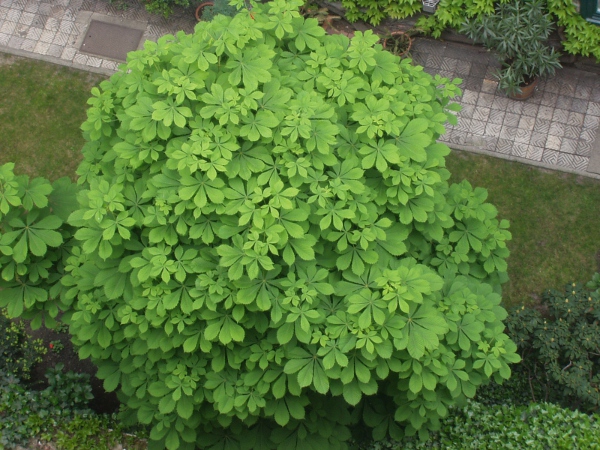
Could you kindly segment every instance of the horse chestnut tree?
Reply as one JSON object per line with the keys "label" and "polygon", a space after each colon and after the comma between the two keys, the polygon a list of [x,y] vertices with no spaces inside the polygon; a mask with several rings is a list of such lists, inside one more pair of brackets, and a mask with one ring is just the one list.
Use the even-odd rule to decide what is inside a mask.
{"label": "horse chestnut tree", "polygon": [[[107,390],[117,390],[124,406],[123,419],[150,425],[150,449],[345,449],[350,424],[363,420],[377,438],[419,434],[426,437],[452,405],[474,396],[477,387],[494,377],[498,382],[511,376],[508,363],[517,361],[516,348],[503,331],[500,286],[506,279],[508,225],[487,202],[485,189],[474,189],[466,182],[450,186],[444,160],[450,149],[437,141],[447,121],[456,122],[451,98],[458,94],[457,82],[433,76],[384,50],[370,31],[355,36],[327,35],[314,19],[305,20],[297,11],[300,0],[278,0],[198,25],[193,35],[166,36],[129,55],[127,65],[93,91],[84,128],[84,160],[79,167],[77,203],[67,220],[71,231],[58,236],[59,220],[45,219],[49,247],[63,248],[62,291],[55,294],[82,358],[92,358]],[[17,228],[25,224],[22,219],[5,222],[0,248],[5,266],[18,254],[20,265],[26,260]],[[10,298],[52,318],[57,310],[35,306],[49,299],[26,299],[9,272],[2,272]]]}

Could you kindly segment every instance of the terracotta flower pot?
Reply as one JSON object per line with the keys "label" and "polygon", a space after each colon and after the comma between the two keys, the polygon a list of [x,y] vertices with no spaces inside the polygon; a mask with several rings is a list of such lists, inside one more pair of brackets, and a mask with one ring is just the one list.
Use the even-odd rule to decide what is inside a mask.
{"label": "terracotta flower pot", "polygon": [[[407,55],[412,45],[412,38],[406,33],[402,31],[393,31],[395,32],[391,32],[391,36],[394,37],[399,37],[405,41],[406,42],[406,46],[404,50],[400,53],[396,55],[403,57]],[[388,44],[388,40],[389,39],[385,38],[382,43],[383,49],[387,49]]]}
{"label": "terracotta flower pot", "polygon": [[210,2],[204,2],[200,4],[197,8],[195,12],[195,16],[198,22],[202,20],[202,15],[204,8],[210,6],[214,6],[214,3],[209,1]]}
{"label": "terracotta flower pot", "polygon": [[520,87],[521,89],[521,93],[516,93],[508,96],[515,100],[525,100],[531,97],[534,93],[538,83],[538,78],[536,78],[528,84]]}

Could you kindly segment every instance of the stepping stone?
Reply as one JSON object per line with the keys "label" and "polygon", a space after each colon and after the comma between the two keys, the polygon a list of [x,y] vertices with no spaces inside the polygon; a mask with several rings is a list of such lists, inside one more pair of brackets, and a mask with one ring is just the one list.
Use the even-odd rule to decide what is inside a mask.
{"label": "stepping stone", "polygon": [[126,26],[95,20],[91,20],[90,24],[80,49],[81,52],[119,61],[126,61],[127,53],[137,49],[143,34],[143,30],[131,28]]}

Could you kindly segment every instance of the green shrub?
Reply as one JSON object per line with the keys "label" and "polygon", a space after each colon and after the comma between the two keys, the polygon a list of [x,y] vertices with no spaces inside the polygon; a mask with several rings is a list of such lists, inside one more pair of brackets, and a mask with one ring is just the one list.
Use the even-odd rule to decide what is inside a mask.
{"label": "green shrub", "polygon": [[351,421],[362,418],[355,411],[377,411],[364,417],[377,437],[419,434],[425,439],[452,405],[475,395],[477,387],[491,378],[499,381],[510,376],[508,363],[518,361],[514,345],[503,332],[500,286],[506,279],[508,222],[496,219],[497,210],[485,201],[488,193],[465,182],[448,187],[444,158],[450,149],[436,142],[448,120],[457,123],[450,100],[458,94],[458,82],[434,77],[383,50],[371,32],[359,33],[350,41],[344,36],[326,36],[316,20],[304,20],[297,11],[302,2],[282,0],[197,25],[195,35],[166,36],[129,55],[126,67],[92,91],[87,121],[82,126],[87,141],[79,170],[79,207],[68,220],[77,229],[63,281],[62,304],[81,358],[92,357],[106,390],[117,390],[128,409],[124,420],[152,425],[150,448],[306,448],[344,448]]}
{"label": "green shrub", "polygon": [[543,387],[545,398],[573,408],[577,408],[589,411],[597,411],[600,404],[600,292],[598,284],[600,277],[598,273],[590,284],[591,291],[580,284],[567,285],[564,291],[550,290],[543,294],[541,309],[543,314],[537,309],[520,307],[511,312],[506,322],[509,334],[517,344],[522,360],[522,365],[533,385]]}
{"label": "green shrub", "polygon": [[167,19],[173,12],[173,6],[181,6],[186,7],[190,4],[189,0],[145,0],[146,5],[145,6],[146,10],[152,13],[162,14]]}
{"label": "green shrub", "polygon": [[441,420],[440,431],[433,434],[429,440],[420,442],[410,439],[399,443],[390,440],[366,444],[360,447],[361,450],[380,450],[387,449],[402,450],[436,448],[451,450],[477,449],[520,450],[527,448],[533,450],[570,450],[574,449],[591,450],[600,449],[600,416],[596,415],[590,416],[580,412],[562,408],[557,405],[549,403],[531,404],[527,406],[499,405],[489,407],[470,400],[465,407],[452,409],[447,417]]}
{"label": "green shrub", "polygon": [[26,445],[30,438],[46,433],[53,432],[58,424],[64,424],[78,415],[91,413],[87,404],[92,397],[88,374],[62,373],[63,366],[59,364],[53,369],[48,370],[46,375],[49,384],[47,388],[41,391],[30,390],[22,385],[17,377],[0,373],[0,444],[11,448],[16,445]]}
{"label": "green shrub", "polygon": [[[572,0],[545,0],[544,6],[552,15],[557,24],[564,29],[565,40],[563,45],[566,52],[576,55],[590,56],[600,60],[600,27],[586,21],[577,11]],[[459,29],[467,19],[478,18],[482,16],[494,14],[494,6],[499,3],[492,0],[441,0],[435,13],[421,15],[417,21],[417,26],[438,39],[444,30],[450,28]],[[418,0],[341,0],[346,11],[345,16],[349,21],[363,20],[377,26],[386,17],[401,19],[415,15],[422,11],[422,2]]]}
{"label": "green shrub", "polygon": [[[40,327],[44,319],[47,328],[56,328],[60,302],[59,297],[62,289],[61,278],[64,271],[64,264],[69,251],[67,243],[72,235],[72,228],[65,223],[76,204],[75,187],[68,178],[62,178],[52,183],[42,178],[30,179],[26,176],[15,176],[13,172],[14,164],[10,163],[0,166],[0,264],[1,271],[0,286],[2,293],[0,297],[0,308],[5,308],[9,317],[21,317],[25,319],[32,319],[31,326],[34,330]],[[62,304],[63,309],[69,305]]]}
{"label": "green shrub", "polygon": [[233,16],[237,13],[237,9],[233,6],[229,5],[229,0],[213,0],[214,5],[205,7],[202,13],[202,20],[211,21],[216,15],[221,14],[228,16]]}
{"label": "green shrub", "polygon": [[42,355],[46,354],[47,350],[44,346],[41,339],[32,339],[26,332],[24,323],[12,321],[7,317],[5,310],[0,310],[0,372],[9,375],[25,380],[29,380],[31,370],[35,364],[42,361]]}

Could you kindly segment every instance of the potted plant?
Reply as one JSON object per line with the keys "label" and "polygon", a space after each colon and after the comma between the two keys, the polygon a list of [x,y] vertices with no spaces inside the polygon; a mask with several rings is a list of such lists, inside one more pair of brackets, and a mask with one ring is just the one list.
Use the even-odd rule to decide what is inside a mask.
{"label": "potted plant", "polygon": [[237,13],[237,9],[229,4],[229,0],[215,0],[201,3],[197,8],[195,14],[197,20],[211,21],[216,15],[221,14],[228,16],[233,16]]}
{"label": "potted plant", "polygon": [[412,43],[412,38],[409,32],[401,31],[393,31],[388,33],[382,37],[381,41],[383,48],[396,55],[402,57],[406,56],[410,50]]}
{"label": "potted plant", "polygon": [[501,3],[496,6],[495,14],[470,19],[464,23],[461,31],[475,41],[496,52],[502,64],[502,68],[496,73],[500,89],[504,90],[511,98],[522,100],[530,97],[533,93],[540,77],[554,75],[556,69],[561,67],[559,60],[559,54],[546,44],[553,26],[552,20],[544,8],[544,0],[513,0],[507,3]]}

